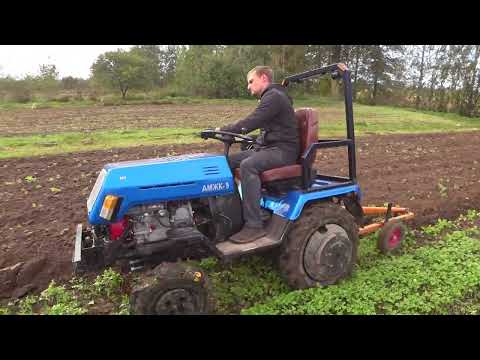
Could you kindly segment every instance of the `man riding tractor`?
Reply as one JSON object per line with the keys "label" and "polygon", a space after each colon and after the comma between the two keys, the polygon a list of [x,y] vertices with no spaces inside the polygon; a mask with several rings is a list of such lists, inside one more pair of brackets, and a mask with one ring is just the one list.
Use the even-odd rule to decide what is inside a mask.
{"label": "man riding tractor", "polygon": [[229,155],[229,163],[232,171],[239,167],[243,198],[242,204],[245,223],[240,232],[229,237],[231,241],[237,243],[244,243],[251,242],[266,235],[262,220],[260,203],[261,195],[261,183],[260,174],[266,170],[294,164],[298,158],[299,146],[299,137],[296,118],[291,99],[286,93],[286,87],[272,83],[272,69],[266,66],[257,66],[247,73],[248,89],[252,95],[260,98],[257,108],[246,118],[230,125],[217,129],[234,133],[248,133],[257,129],[261,129],[261,135],[257,140],[258,146]]}

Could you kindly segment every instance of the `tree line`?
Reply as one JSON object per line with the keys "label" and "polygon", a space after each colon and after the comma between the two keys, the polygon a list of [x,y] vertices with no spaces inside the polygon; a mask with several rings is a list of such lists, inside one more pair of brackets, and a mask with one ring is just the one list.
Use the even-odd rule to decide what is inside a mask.
{"label": "tree line", "polygon": [[[151,91],[163,89],[165,94],[219,98],[229,98],[248,97],[245,77],[248,70],[257,65],[268,65],[273,68],[275,81],[280,82],[285,76],[342,61],[350,68],[355,101],[372,105],[381,104],[414,107],[418,109],[458,113],[468,116],[478,116],[480,105],[480,45],[190,45],[139,45],[127,50],[120,50],[102,53],[91,66],[91,75],[89,79],[78,79],[70,77],[59,79],[54,65],[43,65],[39,76],[16,80],[9,78],[0,79],[0,90],[18,87],[22,81],[33,89],[52,91],[57,88],[78,90],[93,89],[116,91],[125,99],[130,91]],[[339,96],[340,89],[336,81],[322,79],[314,82],[308,82],[294,90],[297,95],[308,94],[326,96]]]}

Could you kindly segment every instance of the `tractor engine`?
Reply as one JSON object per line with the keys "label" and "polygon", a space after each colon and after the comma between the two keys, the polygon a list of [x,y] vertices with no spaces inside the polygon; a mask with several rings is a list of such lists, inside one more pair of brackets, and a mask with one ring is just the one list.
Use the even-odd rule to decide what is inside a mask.
{"label": "tractor engine", "polygon": [[[131,230],[135,241],[138,245],[165,240],[171,237],[171,233],[176,229],[183,228],[194,228],[192,207],[190,201],[179,202],[172,201],[154,205],[147,205],[134,207],[128,211],[127,215],[130,219],[133,225]],[[111,237],[115,234],[111,230]]]}
{"label": "tractor engine", "polygon": [[193,258],[200,254],[205,255],[205,251],[209,251],[205,244],[205,237],[215,242],[222,241],[232,233],[239,231],[243,224],[241,216],[241,205],[239,195],[235,194],[230,196],[212,197],[189,200],[172,200],[149,205],[138,205],[129,209],[122,218],[113,223],[105,225],[97,225],[93,227],[92,237],[85,238],[84,244],[90,246],[90,242],[97,243],[103,248],[104,264],[112,264],[118,259],[124,259],[129,261],[132,270],[141,268],[145,262],[160,256],[164,259]]}
{"label": "tractor engine", "polygon": [[91,246],[97,244],[93,249],[101,249],[103,258],[102,262],[104,266],[115,263],[117,259],[124,259],[128,260],[132,271],[143,268],[143,263],[151,257],[160,254],[167,256],[167,252],[176,258],[184,256],[182,252],[178,252],[180,245],[191,244],[198,244],[198,241],[203,239],[203,234],[199,229],[206,231],[212,222],[207,201],[192,200],[194,201],[171,201],[150,205],[141,205],[133,207],[117,222],[106,225],[96,225],[89,234],[85,235],[84,246]]}

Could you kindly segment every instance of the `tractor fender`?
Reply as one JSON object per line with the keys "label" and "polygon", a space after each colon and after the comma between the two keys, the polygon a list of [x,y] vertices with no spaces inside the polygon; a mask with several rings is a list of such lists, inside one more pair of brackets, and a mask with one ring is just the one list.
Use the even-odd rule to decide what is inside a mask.
{"label": "tractor fender", "polygon": [[288,219],[294,221],[300,216],[306,204],[314,203],[318,201],[331,199],[335,197],[341,197],[354,192],[359,197],[360,190],[357,184],[338,187],[316,191],[303,192],[301,191],[293,191],[280,198],[276,197],[265,196],[262,198],[261,205],[265,208],[272,210],[274,214]]}

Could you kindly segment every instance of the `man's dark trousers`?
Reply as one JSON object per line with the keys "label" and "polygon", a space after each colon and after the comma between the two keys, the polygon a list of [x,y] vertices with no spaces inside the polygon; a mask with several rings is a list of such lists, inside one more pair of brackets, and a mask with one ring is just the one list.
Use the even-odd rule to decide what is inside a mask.
{"label": "man's dark trousers", "polygon": [[261,185],[260,174],[265,171],[271,169],[295,164],[298,156],[298,153],[295,148],[289,149],[290,148],[281,149],[277,147],[268,147],[266,148],[261,148],[257,151],[253,150],[247,150],[232,154],[229,157],[230,168],[233,169],[240,167],[240,172],[242,195],[243,214],[246,226],[253,228],[262,228],[261,211],[260,205],[261,195]]}

